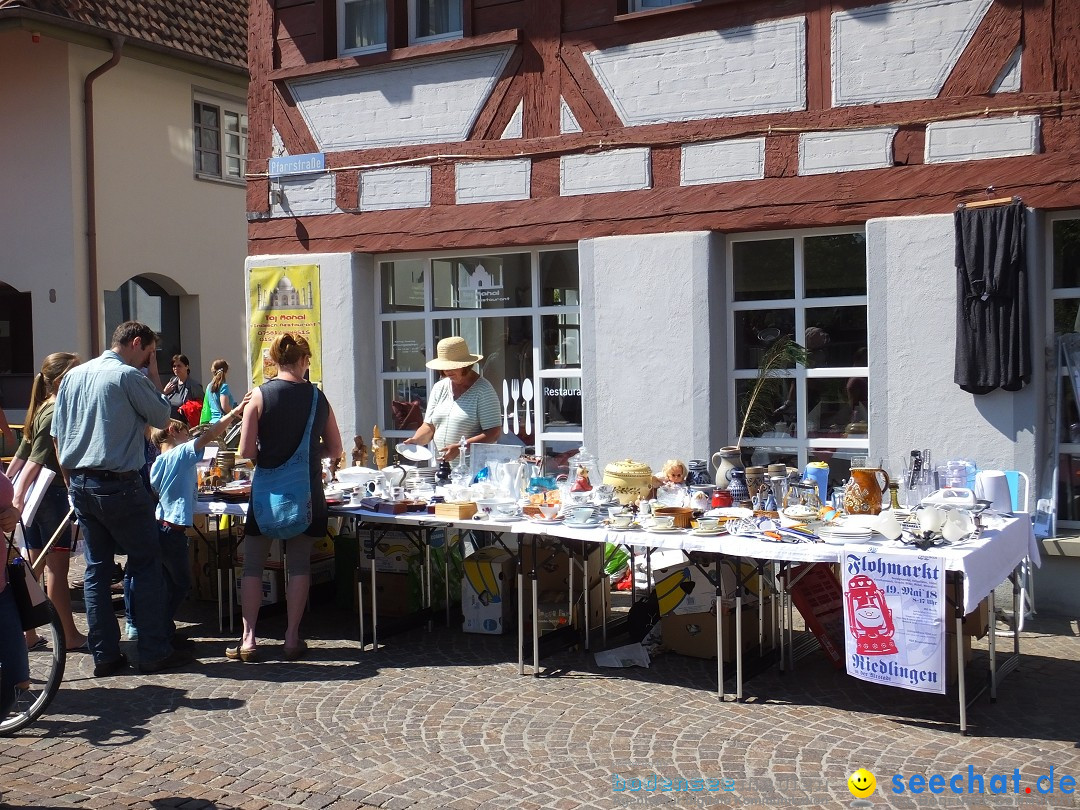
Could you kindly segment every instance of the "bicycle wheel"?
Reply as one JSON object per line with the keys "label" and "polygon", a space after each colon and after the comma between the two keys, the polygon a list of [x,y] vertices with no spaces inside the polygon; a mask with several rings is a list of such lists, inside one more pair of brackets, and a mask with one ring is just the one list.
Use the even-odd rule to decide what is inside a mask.
{"label": "bicycle wheel", "polygon": [[38,718],[45,710],[59,689],[64,674],[66,661],[66,650],[63,627],[55,610],[49,602],[51,622],[38,629],[46,643],[29,652],[30,682],[28,689],[20,691],[10,714],[0,722],[0,736],[8,735],[23,728]]}

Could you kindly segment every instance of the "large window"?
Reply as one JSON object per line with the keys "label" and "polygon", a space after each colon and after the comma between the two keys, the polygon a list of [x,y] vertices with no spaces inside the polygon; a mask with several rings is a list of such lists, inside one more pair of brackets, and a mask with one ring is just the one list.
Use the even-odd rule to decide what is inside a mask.
{"label": "large window", "polygon": [[387,27],[386,0],[338,0],[339,36],[339,52],[344,55],[364,53],[385,50],[387,42]]}
{"label": "large window", "polygon": [[[732,370],[730,432],[734,440],[745,422],[744,463],[758,465],[782,462],[802,468],[811,459],[830,463],[830,480],[835,484],[846,478],[852,456],[865,453],[868,446],[868,384],[865,241],[863,233],[831,230],[732,238],[728,250],[728,304],[730,316],[729,366]],[[779,339],[787,336],[806,348],[810,362],[805,366],[792,365],[778,370],[758,387],[762,361]]]}
{"label": "large window", "polygon": [[410,16],[410,42],[428,42],[462,37],[463,31],[463,0],[409,0]]}
{"label": "large window", "polygon": [[455,335],[465,337],[472,351],[485,356],[478,368],[499,394],[509,428],[501,442],[526,445],[545,457],[549,472],[565,471],[567,457],[582,441],[582,413],[580,371],[580,326],[577,252],[572,248],[546,248],[502,253],[439,254],[420,258],[387,257],[379,262],[380,379],[381,391],[379,417],[385,436],[408,437],[423,420],[429,388],[439,377],[425,367],[440,339]]}
{"label": "large window", "polygon": [[693,4],[698,0],[628,0],[628,10],[632,12],[672,6]]}
{"label": "large window", "polygon": [[[403,8],[394,0],[337,0],[338,36],[338,50],[340,55],[355,55],[383,51],[390,45],[397,47],[460,38],[464,32],[463,0],[408,0],[407,9],[408,18],[407,41],[395,41],[394,33],[388,24],[392,12]],[[403,31],[397,38],[404,39]]]}
{"label": "large window", "polygon": [[[1061,335],[1080,331],[1080,213],[1051,215],[1049,222],[1050,277],[1051,283],[1050,299],[1051,303],[1052,347],[1056,352],[1056,338]],[[1076,534],[1080,526],[1080,411],[1064,368],[1060,368],[1062,400],[1058,409],[1058,468],[1057,523],[1059,529],[1067,529],[1066,534]]]}
{"label": "large window", "polygon": [[193,132],[195,172],[197,177],[217,179],[240,183],[245,182],[246,143],[248,134],[248,121],[244,102],[229,103],[218,100],[198,99],[194,100]]}

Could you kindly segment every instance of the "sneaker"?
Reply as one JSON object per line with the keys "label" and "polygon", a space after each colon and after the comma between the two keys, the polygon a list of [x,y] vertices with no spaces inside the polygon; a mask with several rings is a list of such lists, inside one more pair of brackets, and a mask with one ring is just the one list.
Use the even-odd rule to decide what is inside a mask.
{"label": "sneaker", "polygon": [[139,668],[140,672],[147,674],[151,674],[170,669],[182,667],[192,662],[195,658],[188,652],[175,649],[172,653],[164,658],[154,662],[140,663]]}
{"label": "sneaker", "polygon": [[119,658],[113,661],[96,664],[93,671],[94,677],[109,677],[130,665],[126,656],[122,652]]}
{"label": "sneaker", "polygon": [[125,622],[125,634],[127,639],[133,641],[138,640],[138,631],[136,627],[129,622]]}

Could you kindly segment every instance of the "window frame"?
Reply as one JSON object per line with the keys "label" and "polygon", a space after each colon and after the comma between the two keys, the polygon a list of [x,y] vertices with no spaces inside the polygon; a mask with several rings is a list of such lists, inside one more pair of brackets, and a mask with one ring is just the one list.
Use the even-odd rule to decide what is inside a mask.
{"label": "window frame", "polygon": [[680,6],[688,6],[697,5],[700,0],[671,0],[663,5],[647,6],[641,5],[648,0],[626,0],[627,13],[634,14],[634,13],[649,12],[663,10]]}
{"label": "window frame", "polygon": [[[1054,308],[1057,301],[1080,299],[1080,287],[1056,287],[1054,277],[1054,224],[1063,221],[1080,221],[1080,209],[1047,212],[1044,231],[1046,280],[1045,310],[1046,346],[1054,354],[1058,378],[1068,378],[1068,371],[1061,362],[1057,339]],[[1056,485],[1052,488],[1055,507],[1055,536],[1080,537],[1080,519],[1067,519],[1061,516],[1067,513],[1059,501],[1062,484],[1060,480],[1062,457],[1066,455],[1080,456],[1080,443],[1063,441],[1061,437],[1066,434],[1064,402],[1057,402],[1054,422],[1056,455],[1051,459],[1050,474],[1057,470]],[[1061,385],[1062,400],[1067,396],[1069,381],[1064,379]],[[1057,387],[1056,379],[1050,382]]]}
{"label": "window frame", "polygon": [[[246,101],[195,91],[192,96],[192,149],[193,171],[196,179],[244,186],[246,183],[246,166],[247,144],[249,137],[249,124]],[[199,130],[210,130],[199,122],[199,113],[202,107],[216,109],[219,125],[216,129],[218,136],[218,146],[219,172],[215,174],[203,169],[199,157],[201,153],[212,153],[213,150],[200,148],[198,134]],[[226,114],[237,115],[240,125],[240,130],[235,132],[225,129]],[[239,152],[235,153],[227,150],[227,136],[234,133],[240,140]],[[226,171],[229,158],[236,158],[239,162],[239,174],[233,177]]]}
{"label": "window frame", "polygon": [[[546,447],[552,444],[583,443],[584,424],[577,430],[548,429],[543,399],[544,382],[576,380],[580,391],[582,370],[580,366],[543,367],[543,322],[545,317],[557,316],[561,326],[577,328],[580,334],[581,311],[580,296],[577,304],[544,305],[539,298],[541,279],[541,256],[545,253],[571,250],[578,253],[577,243],[532,246],[379,254],[374,257],[376,293],[373,297],[373,317],[377,325],[375,355],[377,359],[376,380],[377,390],[376,415],[383,435],[397,440],[411,436],[414,431],[393,429],[386,409],[384,392],[386,381],[425,380],[428,392],[439,378],[437,373],[427,369],[419,371],[386,371],[383,366],[384,350],[384,323],[398,321],[423,320],[425,345],[432,353],[435,347],[434,322],[464,318],[531,318],[533,339],[532,352],[532,383],[537,394],[532,412],[535,454],[544,457]],[[486,310],[478,308],[435,309],[432,261],[437,260],[524,254],[530,256],[530,281],[533,293],[530,306]],[[383,312],[382,263],[418,261],[423,263],[424,283],[422,308],[404,312]],[[582,401],[582,416],[584,420],[585,405]],[[497,387],[499,380],[488,380]]]}
{"label": "window frame", "polygon": [[[865,227],[837,227],[729,234],[725,246],[726,361],[728,372],[728,412],[727,416],[728,432],[734,442],[740,426],[738,389],[739,381],[757,379],[757,369],[741,369],[737,367],[736,312],[768,309],[793,309],[795,316],[795,334],[805,335],[807,310],[826,308],[861,306],[865,312],[868,308],[868,294],[808,298],[805,287],[805,239],[814,237],[850,234],[861,234],[865,240]],[[826,437],[812,438],[808,436],[807,413],[807,388],[809,380],[860,377],[869,378],[869,366],[832,366],[825,368],[808,368],[797,365],[792,369],[785,369],[775,375],[777,379],[789,379],[795,382],[796,424],[795,436],[781,437],[744,437],[741,443],[743,450],[751,452],[760,447],[770,452],[797,456],[800,469],[804,469],[815,449],[834,450],[848,456],[868,453],[873,426],[868,414],[867,434],[858,438]],[[739,243],[777,240],[790,239],[795,241],[793,263],[794,289],[792,298],[734,300],[734,244]]]}
{"label": "window frame", "polygon": [[390,46],[390,10],[389,5],[394,0],[383,0],[384,16],[384,23],[383,40],[381,44],[351,48],[345,48],[345,37],[346,33],[344,24],[345,14],[345,6],[352,2],[357,2],[357,0],[336,0],[337,16],[336,15],[338,56],[353,56],[386,52]]}
{"label": "window frame", "polygon": [[431,35],[422,37],[417,35],[416,26],[418,20],[416,6],[418,0],[408,0],[408,45],[417,45],[448,41],[464,38],[466,25],[466,0],[446,0],[446,2],[455,2],[459,4],[460,12],[461,26],[459,30],[436,35]]}

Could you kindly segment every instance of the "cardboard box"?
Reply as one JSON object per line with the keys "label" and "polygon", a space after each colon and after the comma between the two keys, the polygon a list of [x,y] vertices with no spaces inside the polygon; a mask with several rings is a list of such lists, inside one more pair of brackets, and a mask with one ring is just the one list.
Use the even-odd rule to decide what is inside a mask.
{"label": "cardboard box", "polygon": [[[678,552],[683,559],[678,563],[652,569],[651,587],[656,593],[661,616],[671,613],[680,614],[713,611],[715,603],[715,586],[701,569],[689,560],[685,554]],[[743,598],[743,605],[756,605],[758,598],[757,594],[758,580],[755,567],[750,564],[743,564],[740,570],[747,590]],[[735,569],[726,561],[721,567],[722,586],[726,601],[732,601],[737,581]],[[706,569],[711,575],[714,569],[711,564]],[[764,593],[769,594],[772,590],[767,588]]]}
{"label": "cardboard box", "polygon": [[[568,591],[570,586],[570,554],[563,545],[548,546],[538,543],[536,553],[537,563],[536,567],[538,588],[541,593],[548,591]],[[599,544],[589,544],[587,557],[590,583],[594,586],[603,576],[604,547]],[[527,588],[531,582],[530,573],[533,567],[533,550],[531,541],[521,544],[519,551]],[[574,567],[574,591],[580,591],[583,580],[583,561],[577,555]]]}
{"label": "cardboard box", "polygon": [[[264,569],[262,573],[262,584],[263,598],[261,604],[265,606],[278,603],[283,600],[285,584],[283,571],[274,569]],[[241,582],[243,574],[243,567],[236,567],[234,571],[236,604],[241,604]]]}
{"label": "cardboard box", "polygon": [[[399,617],[408,615],[417,611],[422,607],[422,595],[417,579],[407,573],[376,573],[376,608],[380,617]],[[366,614],[371,615],[371,581],[370,572],[363,574],[363,589]]]}
{"label": "cardboard box", "polygon": [[[716,643],[716,614],[709,611],[698,613],[671,613],[661,618],[661,632],[663,645],[673,652],[697,658],[715,659],[717,654]],[[742,609],[743,650],[757,650],[759,641],[758,608],[754,606]],[[723,661],[728,662],[735,660],[735,612],[733,607],[724,611],[723,641],[724,654]],[[773,641],[773,629],[770,619],[770,605],[765,604],[764,647],[769,650]]]}
{"label": "cardboard box", "polygon": [[792,602],[801,615],[808,630],[812,632],[836,669],[845,670],[845,647],[846,633],[843,594],[835,565],[818,564],[797,564],[788,569],[787,576],[795,580],[795,585],[789,590]]}
{"label": "cardboard box", "polygon": [[411,566],[418,564],[421,551],[401,532],[387,532],[377,542],[373,550],[374,558],[369,558],[365,547],[368,537],[361,537],[360,567],[369,571],[373,564],[376,572],[401,573],[407,573]]}
{"label": "cardboard box", "polygon": [[461,605],[464,618],[463,627],[464,632],[491,634],[502,634],[511,628],[515,605],[515,562],[513,557],[499,546],[480,548],[463,561],[463,576],[461,582]]}

